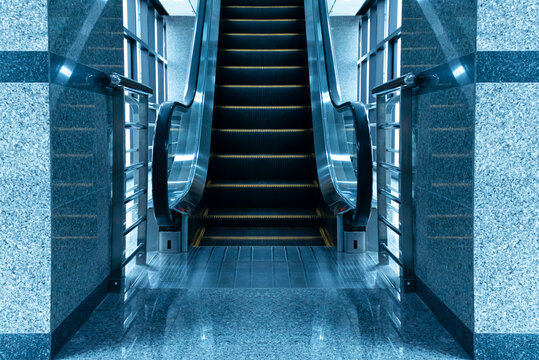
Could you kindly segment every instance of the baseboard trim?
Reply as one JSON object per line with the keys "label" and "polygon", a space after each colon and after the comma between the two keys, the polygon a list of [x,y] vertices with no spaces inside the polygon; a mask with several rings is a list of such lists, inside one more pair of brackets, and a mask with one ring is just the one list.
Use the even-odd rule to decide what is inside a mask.
{"label": "baseboard trim", "polygon": [[110,280],[110,276],[107,276],[83,301],[52,333],[51,340],[51,357],[54,357],[69,340],[89,318],[91,314],[103,300],[109,292],[108,286]]}
{"label": "baseboard trim", "polygon": [[441,324],[456,340],[465,351],[472,357],[474,356],[474,336],[473,331],[468,328],[443,302],[439,297],[430,290],[420,279],[416,277],[416,293],[429,308]]}
{"label": "baseboard trim", "polygon": [[11,360],[48,360],[51,358],[50,351],[50,343],[51,339],[49,333],[5,333],[0,335],[0,359]]}

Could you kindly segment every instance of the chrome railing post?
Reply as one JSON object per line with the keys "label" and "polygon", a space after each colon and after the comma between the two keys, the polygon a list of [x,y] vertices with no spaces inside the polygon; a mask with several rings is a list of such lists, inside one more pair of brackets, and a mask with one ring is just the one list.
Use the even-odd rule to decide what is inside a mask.
{"label": "chrome railing post", "polygon": [[400,227],[402,234],[400,238],[400,254],[402,261],[402,270],[401,285],[405,292],[415,292],[414,256],[413,223],[412,161],[412,88],[408,87],[401,87],[400,115],[400,129],[399,133],[400,141],[400,193],[401,203],[399,211]]}
{"label": "chrome railing post", "polygon": [[126,213],[124,204],[125,188],[125,108],[124,90],[123,87],[115,87],[112,89],[113,95],[112,101],[113,103],[112,166],[112,223],[111,246],[111,267],[110,286],[109,288],[111,292],[120,292],[123,287],[124,273],[122,264],[124,259],[125,249],[125,243],[123,234]]}
{"label": "chrome railing post", "polygon": [[[112,88],[113,98],[113,103],[112,178],[112,223],[111,246],[111,270],[109,290],[118,293],[126,291],[125,270],[126,265],[136,258],[136,265],[146,265],[147,218],[148,174],[148,96],[153,93],[152,89],[140,83],[117,74],[111,74],[108,86]],[[139,130],[137,147],[130,150],[130,154],[137,152],[138,158],[136,164],[126,163],[126,130]],[[133,122],[126,122],[126,104],[134,99],[125,95],[127,91],[135,97],[138,110],[138,119]],[[128,227],[125,219],[127,215],[126,204],[137,201],[137,216]],[[137,230],[137,245],[130,254],[126,254],[126,235]],[[127,197],[126,181],[128,172],[134,173],[132,193]]]}
{"label": "chrome railing post", "polygon": [[[372,92],[377,98],[376,121],[377,137],[376,144],[377,162],[376,166],[377,183],[378,247],[379,265],[389,265],[389,258],[399,266],[399,290],[406,292],[415,292],[413,222],[413,184],[412,173],[413,169],[412,132],[412,103],[413,87],[417,85],[414,74],[407,74],[376,87]],[[399,136],[399,146],[389,150],[386,143],[389,134],[396,135],[393,131],[398,129]],[[398,253],[393,252],[388,245],[388,229],[398,238]],[[390,114],[396,101],[400,103],[398,118],[388,122],[386,116]],[[398,216],[398,225],[388,214],[388,200],[397,205],[389,205]],[[392,183],[394,179],[393,174],[398,174],[398,189],[393,188]],[[386,154],[388,150],[396,155],[390,157]],[[398,155],[398,163],[393,162]],[[388,94],[393,95],[388,100]]]}
{"label": "chrome railing post", "polygon": [[[386,187],[387,182],[386,171],[379,171],[379,163],[386,160],[386,131],[380,126],[385,120],[386,98],[386,94],[377,95],[376,106],[376,158],[377,190],[378,192]],[[384,249],[384,245],[387,246],[387,228],[381,221],[377,221],[378,227],[378,258],[379,264],[384,265],[388,264],[388,256]],[[386,200],[377,195],[377,213],[378,217],[386,215]]]}
{"label": "chrome railing post", "polygon": [[[139,217],[145,216],[147,219],[148,207],[148,164],[148,95],[139,95],[139,122],[141,126],[139,136],[138,143],[139,161],[145,163],[147,171],[139,171],[139,189],[146,194],[138,198],[138,213]],[[145,265],[147,257],[147,221],[143,221],[138,227],[137,240],[137,246],[142,248],[137,257],[136,263],[139,265]]]}

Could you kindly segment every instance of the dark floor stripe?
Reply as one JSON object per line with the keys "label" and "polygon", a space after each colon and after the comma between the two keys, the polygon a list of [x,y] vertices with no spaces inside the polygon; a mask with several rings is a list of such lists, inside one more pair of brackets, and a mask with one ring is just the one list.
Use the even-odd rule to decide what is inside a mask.
{"label": "dark floor stripe", "polygon": [[7,83],[19,82],[22,83],[45,83],[49,81],[49,61],[48,52],[42,51],[0,51],[0,82]]}

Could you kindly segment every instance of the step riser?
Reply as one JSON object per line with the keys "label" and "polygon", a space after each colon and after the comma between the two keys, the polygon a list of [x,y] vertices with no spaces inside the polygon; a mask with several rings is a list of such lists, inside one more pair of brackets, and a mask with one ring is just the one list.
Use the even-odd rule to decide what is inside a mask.
{"label": "step riser", "polygon": [[231,35],[221,34],[219,41],[219,47],[227,49],[291,49],[306,48],[306,42],[305,35],[273,35],[269,36],[249,35]]}
{"label": "step riser", "polygon": [[212,152],[215,154],[280,154],[303,153],[310,153],[314,152],[313,138],[312,131],[284,133],[243,133],[233,132],[229,133],[214,131],[212,135]]}
{"label": "step riser", "polygon": [[322,238],[313,240],[227,240],[223,241],[208,239],[202,239],[200,246],[326,246]]}
{"label": "step riser", "polygon": [[316,227],[320,225],[320,220],[315,218],[311,219],[293,219],[279,218],[275,219],[267,218],[254,218],[250,219],[240,218],[207,218],[202,221],[205,226],[218,227]]}
{"label": "step riser", "polygon": [[230,20],[222,20],[220,23],[220,32],[223,33],[299,33],[305,33],[305,22],[293,20],[294,21],[273,21],[269,20],[265,21],[254,21],[244,20],[240,21]]}
{"label": "step riser", "polygon": [[[221,10],[221,19],[290,19],[303,18],[305,14],[303,7],[268,7],[264,8],[256,7],[246,8],[230,7],[223,7]],[[283,5],[286,6],[295,6],[293,5]],[[271,6],[277,6],[276,4]],[[252,5],[256,6],[260,5]]]}
{"label": "step riser", "polygon": [[231,128],[229,129],[240,128],[263,129],[270,128],[289,129],[302,128],[308,128],[312,127],[311,108],[287,109],[243,109],[221,108],[215,108],[214,113],[213,126],[216,128]]}
{"label": "step riser", "polygon": [[253,87],[221,87],[217,86],[215,93],[215,105],[260,106],[295,105],[304,105],[309,103],[309,88],[305,86],[297,87],[261,87],[257,88]]}
{"label": "step riser", "polygon": [[221,5],[224,6],[278,6],[299,5],[303,5],[304,1],[300,0],[222,0]]}
{"label": "step riser", "polygon": [[260,187],[248,188],[216,187],[208,187],[206,190],[209,200],[207,205],[211,208],[222,208],[233,207],[254,208],[268,208],[305,207],[305,208],[317,206],[320,194],[318,188],[311,187],[309,188],[266,188]]}
{"label": "step riser", "polygon": [[297,51],[241,51],[219,50],[218,55],[218,65],[225,66],[301,66],[306,64],[307,60],[307,54],[305,50]]}
{"label": "step riser", "polygon": [[259,85],[281,85],[308,84],[308,70],[305,68],[278,68],[276,69],[266,68],[240,69],[228,68],[219,68],[217,72],[217,84]]}
{"label": "step riser", "polygon": [[[313,158],[290,159],[283,159],[237,158],[231,159],[214,157],[210,160],[209,173],[210,178],[216,180],[241,180],[257,180],[261,179],[272,180],[304,180],[313,179],[316,175],[314,171],[315,162]],[[251,169],[246,173],[244,169]]]}

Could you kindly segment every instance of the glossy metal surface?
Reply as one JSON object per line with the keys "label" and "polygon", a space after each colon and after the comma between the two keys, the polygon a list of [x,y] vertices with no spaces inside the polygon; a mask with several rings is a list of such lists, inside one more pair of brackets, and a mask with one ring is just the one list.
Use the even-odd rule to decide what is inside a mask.
{"label": "glossy metal surface", "polygon": [[[311,100],[317,169],[321,191],[326,202],[335,213],[344,213],[356,208],[358,190],[357,177],[356,122],[357,118],[363,108],[360,103],[342,103],[334,69],[331,41],[330,37],[324,42],[323,32],[329,30],[328,17],[320,15],[327,12],[327,3],[314,0],[307,0],[305,4],[309,69]],[[370,209],[370,199],[368,199],[368,209]],[[370,138],[368,144],[370,155]]]}
{"label": "glossy metal surface", "polygon": [[[157,211],[159,207],[158,201],[158,194],[165,191],[168,202],[167,209],[182,213],[188,213],[196,207],[202,196],[204,189],[208,167],[213,110],[220,4],[220,0],[210,0],[205,3],[205,11],[203,5],[199,9],[198,25],[202,21],[202,26],[197,25],[189,78],[184,103],[176,102],[165,103],[160,107],[154,141],[154,162],[153,191],[157,218],[161,225],[172,224],[172,215],[168,210],[160,215]],[[156,175],[160,154],[166,156],[166,184],[160,182],[164,178]],[[159,138],[157,134],[159,128],[166,129],[166,133]],[[200,43],[197,42],[200,35]]]}

